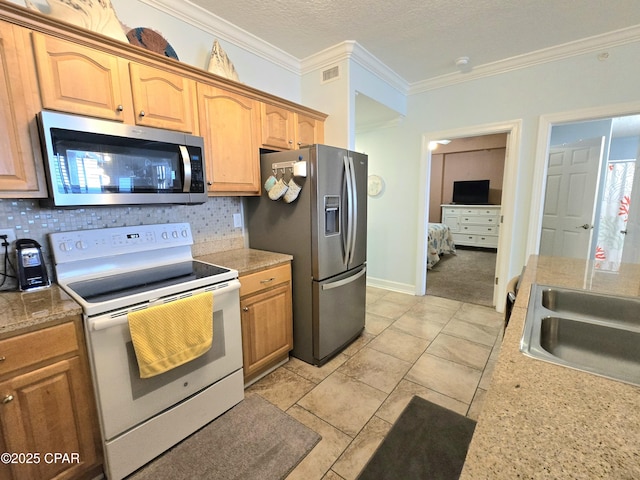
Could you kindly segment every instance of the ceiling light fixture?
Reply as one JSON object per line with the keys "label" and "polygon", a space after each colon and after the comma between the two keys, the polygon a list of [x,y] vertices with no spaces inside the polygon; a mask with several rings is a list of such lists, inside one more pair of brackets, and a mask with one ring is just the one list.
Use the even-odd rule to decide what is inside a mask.
{"label": "ceiling light fixture", "polygon": [[463,57],[458,57],[455,61],[455,65],[460,68],[466,67],[469,63],[469,57],[465,56],[461,56]]}
{"label": "ceiling light fixture", "polygon": [[435,150],[440,144],[445,145],[449,144],[452,141],[444,139],[446,140],[431,141],[429,142],[428,147],[431,151]]}

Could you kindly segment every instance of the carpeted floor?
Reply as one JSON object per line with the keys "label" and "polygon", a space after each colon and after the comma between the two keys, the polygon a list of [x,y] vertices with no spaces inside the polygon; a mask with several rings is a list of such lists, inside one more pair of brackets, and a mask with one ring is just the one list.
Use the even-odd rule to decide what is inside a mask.
{"label": "carpeted floor", "polygon": [[425,480],[456,480],[461,473],[470,441],[477,423],[469,418],[430,402],[418,396],[414,396],[393,426],[359,476],[357,480]]}
{"label": "carpeted floor", "polygon": [[496,250],[457,246],[455,255],[451,254],[441,255],[441,260],[427,272],[427,295],[432,295],[460,301],[493,307],[493,299],[496,259]]}
{"label": "carpeted floor", "polygon": [[132,475],[128,480],[250,480],[276,480],[285,478],[322,438],[316,433],[257,395],[248,395],[242,402],[171,449]]}

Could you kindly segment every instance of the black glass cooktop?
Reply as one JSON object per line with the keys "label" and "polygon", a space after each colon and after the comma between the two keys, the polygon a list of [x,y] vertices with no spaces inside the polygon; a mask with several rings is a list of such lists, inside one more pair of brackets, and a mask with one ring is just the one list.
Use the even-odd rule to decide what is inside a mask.
{"label": "black glass cooktop", "polygon": [[231,271],[229,269],[197,261],[191,261],[146,269],[67,284],[67,285],[87,302],[96,303],[157,289],[203,278],[211,277]]}

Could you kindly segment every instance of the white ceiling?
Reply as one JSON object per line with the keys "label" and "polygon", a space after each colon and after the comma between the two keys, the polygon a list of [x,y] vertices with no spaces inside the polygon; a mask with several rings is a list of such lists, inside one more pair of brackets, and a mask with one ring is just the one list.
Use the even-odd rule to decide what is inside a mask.
{"label": "white ceiling", "polygon": [[300,60],[348,40],[353,40],[410,84],[459,71],[454,62],[459,57],[468,56],[472,68],[627,28],[640,25],[640,2],[636,0],[487,0],[431,0],[420,2],[413,0],[378,1],[366,0],[274,0],[267,2],[240,0],[182,0],[204,9],[246,31]]}

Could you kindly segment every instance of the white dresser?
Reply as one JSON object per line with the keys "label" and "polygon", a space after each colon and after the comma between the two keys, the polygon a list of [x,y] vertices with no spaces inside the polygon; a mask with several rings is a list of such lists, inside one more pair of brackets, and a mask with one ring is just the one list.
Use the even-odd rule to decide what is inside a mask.
{"label": "white dresser", "polygon": [[471,246],[489,248],[497,248],[498,244],[498,240],[501,205],[453,205],[447,204],[442,206],[442,222],[450,227],[456,245]]}

